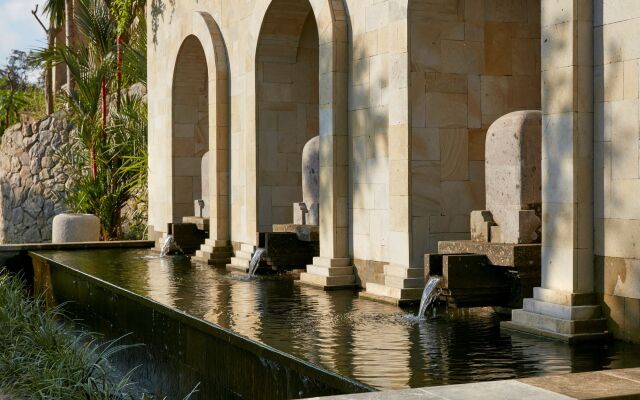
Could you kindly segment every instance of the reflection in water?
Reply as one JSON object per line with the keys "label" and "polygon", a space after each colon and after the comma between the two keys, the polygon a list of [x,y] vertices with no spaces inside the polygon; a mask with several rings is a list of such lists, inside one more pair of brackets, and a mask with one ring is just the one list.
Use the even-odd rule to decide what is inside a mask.
{"label": "reflection in water", "polygon": [[295,284],[291,278],[273,276],[248,279],[205,265],[192,265],[186,257],[144,258],[149,254],[144,250],[88,250],[68,252],[46,252],[47,256],[57,261],[231,330],[280,350],[379,388],[402,388],[522,377],[545,374],[640,366],[640,346],[617,343],[570,347],[565,344],[523,335],[502,333],[499,328],[500,316],[487,308],[455,310],[438,309],[426,319],[418,320],[414,317],[415,310],[404,311],[396,307],[359,298],[354,291],[327,292]]}

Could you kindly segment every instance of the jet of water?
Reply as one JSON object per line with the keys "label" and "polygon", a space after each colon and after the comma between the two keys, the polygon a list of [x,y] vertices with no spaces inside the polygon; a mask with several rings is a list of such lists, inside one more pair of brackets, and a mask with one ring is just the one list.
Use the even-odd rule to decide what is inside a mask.
{"label": "jet of water", "polygon": [[255,276],[257,270],[259,266],[262,259],[263,254],[267,251],[263,248],[257,248],[254,253],[249,265],[248,274],[250,276]]}
{"label": "jet of water", "polygon": [[165,239],[163,243],[161,248],[160,255],[161,257],[165,257],[171,253],[182,253],[182,251],[175,241],[172,235],[168,235]]}
{"label": "jet of water", "polygon": [[427,309],[437,298],[440,292],[439,284],[442,278],[439,276],[430,276],[429,279],[424,288],[417,317],[421,319],[424,315]]}

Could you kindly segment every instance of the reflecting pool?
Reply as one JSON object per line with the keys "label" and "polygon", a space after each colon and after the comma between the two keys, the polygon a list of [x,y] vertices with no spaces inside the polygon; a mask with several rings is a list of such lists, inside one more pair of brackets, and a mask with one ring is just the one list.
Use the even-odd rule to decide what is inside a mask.
{"label": "reflecting pool", "polygon": [[499,324],[504,317],[487,308],[452,310],[441,308],[427,311],[428,319],[420,320],[415,318],[416,309],[403,309],[361,298],[355,291],[338,291],[328,292],[296,284],[293,278],[285,275],[249,278],[215,267],[193,264],[185,257],[159,257],[146,250],[111,249],[58,252],[38,252],[50,259],[230,330],[343,375],[351,377],[380,389],[395,389],[523,377],[554,373],[576,372],[640,366],[640,346],[620,343],[573,346],[521,334],[500,331]]}

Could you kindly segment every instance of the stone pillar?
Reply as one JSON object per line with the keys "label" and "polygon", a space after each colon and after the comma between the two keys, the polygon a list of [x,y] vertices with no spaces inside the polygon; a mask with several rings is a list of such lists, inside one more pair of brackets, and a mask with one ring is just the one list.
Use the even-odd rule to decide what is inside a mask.
{"label": "stone pillar", "polygon": [[300,282],[328,289],[355,286],[355,276],[349,255],[348,208],[349,197],[348,184],[349,175],[348,162],[348,95],[349,52],[347,19],[343,1],[335,1],[325,3],[333,10],[319,11],[317,15],[320,60],[330,60],[319,64],[319,84],[320,182],[322,197],[319,207],[320,257],[315,257],[312,265],[307,266],[307,272],[301,274]]}
{"label": "stone pillar", "polygon": [[388,265],[384,265],[384,285],[367,281],[366,292],[360,293],[364,296],[396,304],[404,304],[419,301],[424,287],[424,268],[420,265],[411,265],[412,243],[412,214],[411,209],[412,191],[411,174],[412,168],[411,149],[410,114],[409,98],[410,94],[409,82],[410,54],[408,45],[409,13],[406,2],[395,2],[398,8],[397,19],[389,22],[389,43],[397,43],[390,50],[390,63],[393,67],[389,76],[389,98],[393,99],[389,104],[388,150],[389,164],[389,225],[388,244],[389,248]]}
{"label": "stone pillar", "polygon": [[580,340],[598,339],[605,336],[606,322],[601,316],[601,307],[597,306],[594,291],[593,212],[593,0],[563,2],[544,0],[542,4],[542,100],[543,122],[542,149],[542,287],[534,289],[534,299],[524,299],[524,310],[513,310],[512,322],[504,323],[505,327],[572,342]]}

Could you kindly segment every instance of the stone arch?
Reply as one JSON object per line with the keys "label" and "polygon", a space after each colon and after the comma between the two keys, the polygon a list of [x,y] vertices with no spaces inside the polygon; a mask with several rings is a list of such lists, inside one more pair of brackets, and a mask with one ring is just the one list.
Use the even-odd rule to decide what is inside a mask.
{"label": "stone arch", "polygon": [[[199,116],[197,129],[202,130],[201,135],[205,137],[209,154],[208,165],[208,176],[209,196],[205,200],[209,205],[211,239],[228,242],[229,238],[229,157],[229,65],[225,43],[219,27],[211,15],[204,12],[193,12],[191,26],[183,34],[180,48],[174,58],[172,97],[172,115],[171,184],[172,190],[171,217],[174,222],[186,214],[194,215],[193,201],[187,210],[185,202],[187,195],[175,191],[179,185],[187,185],[186,181],[179,182],[178,178],[190,177],[189,171],[194,171],[202,165],[193,158],[199,154],[196,147],[192,152],[180,147],[180,143],[175,140],[179,137],[184,138],[183,142],[189,142],[189,123],[193,124],[194,108],[187,107],[193,102]],[[205,91],[199,96],[198,105],[194,102],[194,90]],[[188,158],[177,163],[175,155],[183,155]],[[195,73],[188,77],[190,70]],[[187,132],[178,132],[185,128]],[[197,183],[191,184],[197,188]],[[196,189],[193,194],[198,194]]]}
{"label": "stone arch", "polygon": [[[291,61],[297,58],[303,31],[306,25],[312,24],[316,26],[318,53],[317,71],[318,92],[317,123],[320,140],[320,228],[321,256],[325,258],[348,258],[347,210],[348,202],[347,101],[347,74],[348,70],[347,55],[347,20],[343,2],[339,0],[272,0],[265,8],[256,49],[256,101],[259,103],[259,81],[261,77],[260,62],[276,60],[283,62]],[[260,169],[260,145],[259,138],[261,125],[268,121],[260,117],[260,103],[256,105],[257,124],[256,133],[256,172]],[[257,215],[256,229],[267,227],[260,219],[259,186],[257,172],[255,185],[258,195],[254,198]],[[288,209],[291,213],[291,204]]]}

